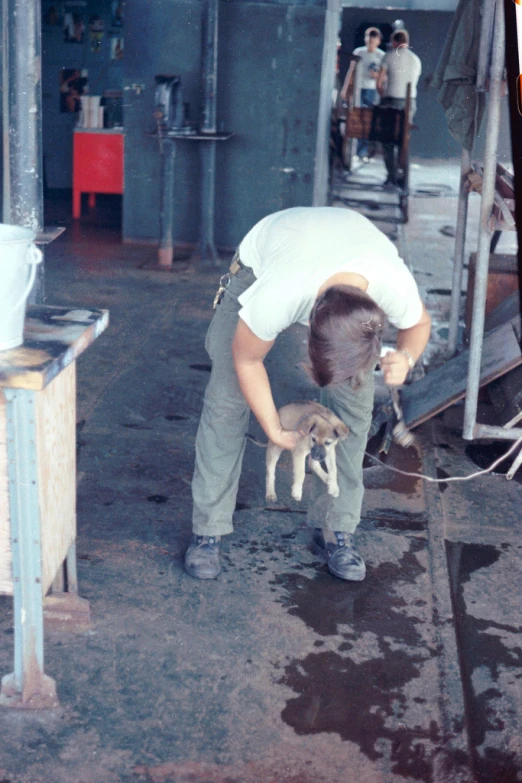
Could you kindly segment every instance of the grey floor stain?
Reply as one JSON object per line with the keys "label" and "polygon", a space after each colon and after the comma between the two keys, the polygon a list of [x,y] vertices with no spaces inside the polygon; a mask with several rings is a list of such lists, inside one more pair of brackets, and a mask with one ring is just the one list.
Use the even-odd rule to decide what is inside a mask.
{"label": "grey floor stain", "polygon": [[192,369],[193,369],[201,371],[210,372],[212,368],[211,364],[195,363],[188,366]]}
{"label": "grey floor stain", "polygon": [[153,495],[147,496],[147,501],[156,503],[157,504],[162,504],[167,502],[168,500],[168,496],[160,495],[161,494],[157,494]]}
{"label": "grey floor stain", "polygon": [[381,508],[372,512],[371,516],[363,517],[361,521],[361,527],[364,529],[385,529],[402,533],[413,532],[422,532],[426,530],[428,522],[426,514],[422,513],[407,512],[403,510],[399,511],[391,508]]}

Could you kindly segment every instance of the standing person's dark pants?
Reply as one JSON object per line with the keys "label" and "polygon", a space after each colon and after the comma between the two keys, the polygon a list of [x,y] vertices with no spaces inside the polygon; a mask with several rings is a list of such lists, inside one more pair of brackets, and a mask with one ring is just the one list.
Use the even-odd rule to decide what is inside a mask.
{"label": "standing person's dark pants", "polygon": [[[397,184],[398,178],[398,169],[399,147],[395,142],[383,143],[383,156],[385,165],[387,172],[387,177],[386,184]],[[406,99],[386,97],[381,99],[380,108],[404,109],[406,104]],[[409,122],[412,123],[416,110],[416,99],[410,100],[410,111]]]}
{"label": "standing person's dark pants", "polygon": [[[376,89],[362,88],[360,94],[360,107],[373,108],[376,96]],[[359,157],[367,157],[369,150],[369,143],[367,139],[359,139],[357,143],[357,148],[356,152]]]}

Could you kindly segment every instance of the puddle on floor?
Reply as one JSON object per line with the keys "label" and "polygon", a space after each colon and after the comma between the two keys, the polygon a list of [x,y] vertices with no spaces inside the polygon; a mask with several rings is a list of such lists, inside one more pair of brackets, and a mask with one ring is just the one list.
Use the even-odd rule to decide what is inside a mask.
{"label": "puddle on floor", "polygon": [[[422,470],[422,464],[419,452],[414,446],[406,448],[394,443],[390,447],[388,454],[380,453],[379,449],[383,438],[376,437],[369,442],[363,464],[364,476],[364,484],[366,489],[376,489],[385,488],[403,495],[411,495],[420,490],[420,479],[413,476],[406,476],[389,468],[393,468],[409,473],[421,474]],[[384,464],[383,466],[371,458],[374,456]]]}
{"label": "puddle on floor", "polygon": [[[422,665],[437,652],[427,647],[421,635],[414,605],[409,607],[401,594],[401,584],[414,582],[426,571],[415,554],[426,547],[422,539],[410,538],[409,549],[398,562],[386,562],[374,567],[369,566],[366,580],[361,583],[347,583],[335,579],[322,567],[312,579],[300,573],[284,573],[274,580],[285,592],[282,602],[288,613],[300,618],[314,633],[324,637],[340,635],[343,640],[336,651],[322,650],[292,661],[286,666],[280,682],[298,694],[289,699],[282,713],[282,719],[300,735],[334,732],[344,740],[355,742],[369,759],[376,760],[383,756],[382,739],[391,741],[392,773],[427,782],[432,779],[431,758],[433,746],[441,741],[437,724],[432,720],[428,727],[408,726],[402,721],[408,707],[404,686],[421,677]],[[361,636],[368,631],[377,644],[379,656],[359,662],[345,653],[353,649],[364,657]],[[314,646],[321,647],[321,639]],[[421,599],[418,607],[426,604]]]}

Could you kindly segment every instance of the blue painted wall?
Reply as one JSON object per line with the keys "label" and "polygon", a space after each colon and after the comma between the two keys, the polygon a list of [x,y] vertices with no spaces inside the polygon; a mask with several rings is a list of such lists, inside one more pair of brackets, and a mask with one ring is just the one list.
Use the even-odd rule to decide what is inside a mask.
{"label": "blue painted wall", "polygon": [[[309,0],[298,2],[251,2],[247,0],[222,0],[220,7],[220,35],[217,118],[218,128],[233,131],[234,139],[217,144],[216,241],[219,246],[234,246],[254,222],[270,212],[292,204],[311,204],[324,23],[325,1]],[[184,100],[190,103],[192,121],[200,122],[200,58],[203,3],[190,0],[126,0],[124,80],[126,141],[124,220],[124,238],[131,240],[157,240],[160,191],[158,141],[146,134],[153,129],[154,75],[161,72],[181,74]],[[200,181],[199,150],[197,142],[177,142],[175,184],[175,238],[180,241],[196,241],[199,229]]]}
{"label": "blue painted wall", "polygon": [[[44,171],[47,188],[72,188],[72,145],[73,129],[77,121],[77,115],[59,112],[59,76],[62,68],[86,69],[88,73],[89,93],[93,95],[101,95],[104,90],[119,90],[122,84],[123,60],[110,60],[110,45],[111,33],[118,36],[124,35],[122,28],[111,26],[111,0],[85,0],[85,5],[71,6],[49,0],[42,0],[42,107]],[[65,6],[65,10],[79,12],[83,18],[86,27],[83,43],[64,43],[62,24],[50,25],[46,23],[46,13],[51,4],[61,10]],[[99,51],[92,51],[89,36],[89,18],[97,14],[103,19],[105,28]]]}

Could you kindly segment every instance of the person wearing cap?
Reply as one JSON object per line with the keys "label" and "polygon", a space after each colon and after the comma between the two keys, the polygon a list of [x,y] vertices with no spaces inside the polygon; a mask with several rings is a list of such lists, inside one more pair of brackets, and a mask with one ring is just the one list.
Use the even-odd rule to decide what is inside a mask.
{"label": "person wearing cap", "polygon": [[[382,61],[376,84],[377,89],[381,97],[380,108],[405,109],[408,84],[410,84],[410,109],[408,121],[412,123],[416,110],[417,85],[422,69],[421,61],[409,46],[409,35],[406,30],[396,30],[391,37],[391,48],[385,55]],[[391,142],[385,142],[383,146],[383,155],[387,173],[386,185],[396,185],[398,181],[398,148],[396,144]]]}

